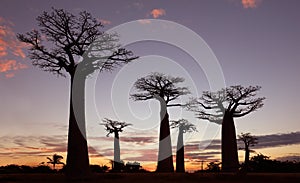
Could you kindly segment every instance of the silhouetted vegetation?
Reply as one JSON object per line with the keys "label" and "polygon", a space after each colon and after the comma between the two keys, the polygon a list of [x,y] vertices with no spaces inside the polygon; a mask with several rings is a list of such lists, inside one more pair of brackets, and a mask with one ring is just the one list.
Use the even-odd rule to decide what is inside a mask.
{"label": "silhouetted vegetation", "polygon": [[66,173],[71,177],[86,177],[89,173],[89,163],[88,150],[86,138],[85,115],[85,83],[86,77],[98,70],[101,72],[107,70],[112,70],[116,67],[129,62],[137,58],[132,52],[120,47],[117,34],[108,34],[99,30],[103,25],[89,13],[85,11],[80,12],[78,17],[62,9],[53,9],[51,13],[43,12],[37,19],[39,30],[35,29],[25,34],[18,34],[17,37],[20,41],[26,43],[29,47],[29,57],[33,60],[32,64],[44,70],[55,74],[59,76],[64,76],[69,75],[71,83],[70,92],[70,102],[69,125]]}
{"label": "silhouetted vegetation", "polygon": [[3,174],[7,174],[14,173],[12,174],[19,173],[52,173],[59,172],[55,170],[50,168],[49,166],[41,165],[33,167],[24,165],[18,165],[10,164],[12,165],[2,166],[0,168],[0,173]]}
{"label": "silhouetted vegetation", "polygon": [[216,161],[212,161],[214,162],[210,162],[208,163],[206,168],[204,169],[198,170],[193,173],[205,173],[203,172],[208,173],[213,173],[220,172],[221,170],[221,166],[220,168],[221,163]]}
{"label": "silhouetted vegetation", "polygon": [[[292,161],[283,161],[273,160],[268,156],[262,154],[258,154],[250,158],[248,172],[259,173],[300,173],[300,162]],[[51,173],[55,174],[60,173],[64,173],[65,169],[64,168],[60,169],[53,169],[49,166],[44,165],[34,166],[20,165],[10,164],[12,165],[0,166],[0,174],[29,174],[34,173],[47,174]],[[121,162],[122,164],[120,172],[128,173],[149,172],[144,170],[141,165],[137,162],[128,162],[125,164],[122,160]],[[207,164],[207,167],[203,170],[195,171],[195,173],[208,172],[220,172],[221,170],[220,165],[221,167],[221,162],[214,161]],[[109,167],[105,165],[104,166],[96,165],[90,165],[91,172],[96,173],[104,173],[113,172],[115,171],[110,171]]]}
{"label": "silhouetted vegetation", "polygon": [[199,119],[203,119],[213,123],[222,124],[222,166],[222,171],[229,172],[237,172],[239,167],[237,148],[236,135],[234,120],[234,118],[241,117],[246,115],[262,107],[263,103],[264,97],[256,97],[257,93],[261,88],[260,86],[253,86],[245,87],[238,85],[228,87],[215,92],[204,91],[202,96],[198,99],[194,99],[187,104],[188,109],[194,111]]}
{"label": "silhouetted vegetation", "polygon": [[90,165],[91,172],[96,173],[103,173],[108,172],[109,168],[108,166],[104,165],[103,166],[97,165]]}
{"label": "silhouetted vegetation", "polygon": [[177,149],[176,154],[176,172],[185,172],[184,153],[184,149],[183,134],[186,133],[190,132],[197,131],[195,125],[189,122],[185,119],[181,119],[176,121],[171,121],[171,123],[170,127],[173,128],[178,128],[179,131],[178,132]]}
{"label": "silhouetted vegetation", "polygon": [[62,162],[61,161],[63,158],[63,156],[56,154],[55,154],[51,157],[53,158],[48,157],[46,158],[50,161],[46,162],[49,163],[53,165],[53,169],[55,169],[55,165],[58,164],[62,164],[63,166],[66,165]]}
{"label": "silhouetted vegetation", "polygon": [[206,172],[220,172],[221,168],[220,167],[221,163],[219,162],[210,162],[207,166]]}
{"label": "silhouetted vegetation", "polygon": [[245,152],[245,158],[244,163],[242,167],[245,170],[243,171],[248,171],[248,166],[249,162],[250,152],[255,152],[249,148],[252,147],[256,144],[258,143],[257,138],[256,138],[249,133],[240,133],[242,134],[238,135],[238,140],[242,141],[244,143],[244,147],[243,148],[239,148],[239,149],[243,149]]}
{"label": "silhouetted vegetation", "polygon": [[[251,157],[248,163],[248,167],[247,172],[258,173],[300,173],[300,162],[294,161],[283,161],[273,160],[268,156],[266,156],[262,154],[258,154],[252,157]],[[207,172],[220,172],[221,168],[220,169],[221,162],[210,162],[204,170],[200,170],[194,172],[196,173]],[[245,174],[244,164],[242,164],[240,171]]]}
{"label": "silhouetted vegetation", "polygon": [[108,137],[110,134],[114,134],[114,159],[112,165],[112,170],[115,171],[121,171],[121,170],[124,165],[125,164],[121,162],[120,154],[120,150],[119,133],[122,132],[123,132],[123,128],[124,128],[131,125],[131,124],[124,122],[115,121],[110,119],[105,118],[104,120],[103,118],[103,123],[100,123],[100,125],[104,125],[105,126],[105,130],[108,132],[106,136]]}
{"label": "silhouetted vegetation", "polygon": [[[145,172],[149,172],[146,170],[144,170],[139,162],[127,162],[125,165],[125,163],[122,159],[119,163],[118,161],[119,164],[118,171],[117,171],[113,169],[109,170],[109,172],[115,173],[115,172],[132,173]],[[111,161],[112,168],[114,165],[114,161]]]}
{"label": "silhouetted vegetation", "polygon": [[[123,172],[146,172],[138,162],[123,162],[120,157],[120,149],[119,134],[123,129],[131,124],[112,120],[105,118],[101,124],[105,126],[105,130],[108,132],[107,136],[114,133],[114,158],[111,171],[108,166],[90,165],[89,160],[86,136],[85,105],[85,79],[96,71],[110,71],[117,67],[130,62],[138,58],[133,52],[121,47],[118,43],[119,36],[115,34],[109,34],[99,30],[104,25],[85,10],[81,12],[76,16],[62,9],[53,8],[51,12],[44,12],[36,18],[39,28],[26,33],[17,35],[18,40],[29,45],[29,56],[33,65],[56,75],[70,78],[69,123],[67,157],[67,164],[60,169],[56,170],[56,164],[65,164],[60,161],[64,158],[56,153],[51,158],[47,156],[48,163],[53,165],[53,169],[45,163],[38,166],[14,165],[0,166],[0,174],[31,173],[65,173],[72,178],[86,178],[90,173]],[[236,133],[234,119],[250,114],[263,106],[264,97],[256,97],[261,86],[254,86],[244,87],[239,85],[228,87],[215,92],[204,91],[202,97],[192,100],[186,105],[188,109],[195,112],[198,118],[222,125],[222,163],[217,162],[210,162],[204,172],[221,172],[221,163],[223,172],[237,172],[239,168]],[[176,162],[176,172],[185,172],[183,133],[197,131],[194,125],[183,119],[169,123],[168,107],[185,106],[180,103],[173,103],[180,97],[190,93],[187,87],[177,86],[185,80],[180,77],[167,76],[161,73],[152,73],[147,76],[138,79],[134,85],[137,93],[130,95],[134,101],[143,101],[153,99],[158,100],[160,104],[160,118],[159,141],[158,159],[156,172],[174,172],[170,127],[179,129],[177,145]],[[270,160],[268,156],[257,154],[250,159],[251,147],[257,143],[257,139],[249,133],[242,134],[237,137],[244,143],[245,159],[240,170],[249,172],[292,173],[300,172],[300,162]]]}
{"label": "silhouetted vegetation", "polygon": [[159,142],[158,160],[157,167],[157,172],[174,172],[174,171],[171,142],[169,120],[169,115],[167,109],[169,107],[182,106],[182,104],[169,104],[181,96],[186,95],[190,93],[186,87],[182,87],[178,86],[180,83],[184,82],[184,79],[180,77],[167,76],[161,73],[152,73],[145,77],[140,78],[135,82],[134,87],[139,92],[130,96],[136,101],[143,101],[153,99],[157,99],[160,103],[160,115],[161,123],[160,121]]}
{"label": "silhouetted vegetation", "polygon": [[300,171],[300,162],[292,161],[285,161],[271,160],[270,157],[266,156],[262,154],[257,154],[250,159],[248,168],[248,172],[256,172],[275,173],[299,173]]}

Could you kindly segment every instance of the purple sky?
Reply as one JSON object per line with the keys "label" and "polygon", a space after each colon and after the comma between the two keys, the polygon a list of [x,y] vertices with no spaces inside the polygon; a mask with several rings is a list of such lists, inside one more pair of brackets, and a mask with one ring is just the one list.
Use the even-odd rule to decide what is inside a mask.
{"label": "purple sky", "polygon": [[[108,0],[98,1],[94,0],[82,1],[77,0],[53,1],[25,0],[27,1],[2,0],[0,10],[0,143],[1,152],[0,157],[0,164],[6,164],[26,155],[26,146],[23,142],[18,144],[16,139],[20,138],[26,141],[30,137],[35,138],[30,147],[39,148],[47,144],[40,140],[54,135],[64,139],[67,133],[68,107],[68,96],[69,82],[68,78],[58,78],[48,73],[32,67],[29,59],[24,57],[27,48],[15,41],[14,33],[24,33],[37,27],[35,18],[44,11],[50,11],[52,7],[65,9],[75,14],[85,9],[105,24],[104,31],[120,24],[139,19],[155,18],[173,21],[187,27],[195,32],[204,39],[219,60],[224,76],[227,85],[259,85],[263,87],[259,94],[266,97],[265,106],[257,112],[236,120],[237,133],[244,132],[250,132],[255,135],[280,134],[287,134],[300,131],[299,119],[300,87],[299,83],[300,73],[300,22],[300,1],[296,0],[285,1],[281,0],[198,0],[182,1],[176,0],[168,1]],[[138,56],[157,55],[167,57],[174,60],[188,71],[193,80],[197,80],[197,88],[200,93],[207,88],[207,82],[201,69],[195,69],[190,58],[183,52],[173,46],[152,42],[142,42],[128,47]],[[95,103],[99,117],[117,117],[111,106],[111,92],[113,83],[120,70],[110,73],[101,73],[97,79],[95,89]],[[103,154],[103,149],[97,149],[100,143],[96,139],[106,135],[97,124],[97,118],[91,113],[91,123],[87,124],[89,135],[94,138],[90,140],[91,146]],[[288,146],[268,149],[264,146],[266,150],[261,152],[277,157],[284,156],[299,155],[299,142]],[[218,130],[218,126],[207,126],[207,122],[192,118],[192,113],[187,117],[194,123],[208,128],[198,130],[200,134],[190,135],[190,143],[201,141],[204,131],[211,129]],[[143,111],[137,111],[143,114],[151,112],[156,115],[156,103],[150,102]],[[144,128],[153,127],[147,135],[151,137],[157,137],[155,125],[142,125],[137,123],[138,128]],[[129,129],[128,133],[143,138],[143,130]],[[147,150],[141,148],[137,142],[137,152],[143,155],[147,154]],[[155,149],[157,144],[151,141],[148,149]],[[129,140],[123,144],[124,149],[130,149]],[[112,142],[105,142],[105,148],[112,148]],[[56,149],[51,149],[45,153],[52,154]],[[176,145],[176,134],[171,141]],[[127,157],[128,160],[140,159],[136,157]],[[44,159],[45,154],[37,153]],[[55,152],[64,152],[61,148]],[[145,104],[133,104],[132,105],[142,106]],[[218,132],[216,138],[220,138]],[[106,156],[110,158],[109,152]],[[173,114],[179,111],[174,110]],[[133,139],[138,141],[142,139]]]}

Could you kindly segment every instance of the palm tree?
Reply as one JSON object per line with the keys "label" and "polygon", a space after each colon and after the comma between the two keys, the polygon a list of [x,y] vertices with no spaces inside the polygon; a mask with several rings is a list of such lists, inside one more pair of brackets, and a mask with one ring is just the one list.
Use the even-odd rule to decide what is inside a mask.
{"label": "palm tree", "polygon": [[47,157],[47,158],[49,161],[47,163],[53,164],[53,169],[55,169],[55,165],[57,164],[61,164],[66,165],[62,162],[61,161],[63,158],[63,156],[56,154],[55,154],[51,157],[53,158]]}

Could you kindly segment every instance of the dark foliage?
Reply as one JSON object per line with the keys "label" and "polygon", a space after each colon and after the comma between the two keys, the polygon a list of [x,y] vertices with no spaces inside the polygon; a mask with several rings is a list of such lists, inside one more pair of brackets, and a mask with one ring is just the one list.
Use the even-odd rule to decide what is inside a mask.
{"label": "dark foliage", "polygon": [[90,165],[90,168],[91,172],[96,173],[103,173],[108,172],[109,168],[108,166],[104,165],[105,166],[95,165]]}
{"label": "dark foliage", "polygon": [[249,172],[256,172],[275,173],[299,173],[300,171],[300,162],[290,161],[285,161],[271,160],[270,157],[266,156],[262,154],[257,154],[257,155],[252,157],[249,162]]}
{"label": "dark foliage", "polygon": [[1,166],[0,169],[0,174],[5,174],[26,173],[55,173],[59,171],[53,170],[48,166],[42,165],[41,165],[34,167],[23,165],[19,166],[19,165],[10,164],[12,165]]}

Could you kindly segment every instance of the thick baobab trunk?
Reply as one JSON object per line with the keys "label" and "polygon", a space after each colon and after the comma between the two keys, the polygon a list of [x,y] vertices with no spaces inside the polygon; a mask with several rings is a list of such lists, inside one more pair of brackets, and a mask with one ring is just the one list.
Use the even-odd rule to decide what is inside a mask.
{"label": "thick baobab trunk", "polygon": [[68,177],[73,178],[83,178],[89,176],[90,172],[89,167],[89,162],[87,142],[86,138],[85,109],[85,78],[79,78],[71,76],[70,102],[69,126],[68,137],[67,159],[66,168],[66,173]]}
{"label": "thick baobab trunk", "polygon": [[183,135],[183,131],[181,126],[180,125],[179,130],[177,145],[176,162],[176,172],[185,172],[184,156],[184,152]]}
{"label": "thick baobab trunk", "polygon": [[157,167],[157,172],[174,172],[173,160],[172,153],[171,139],[170,135],[169,116],[167,112],[167,109],[165,101],[160,101],[161,107],[160,115],[161,119],[160,127],[159,142],[158,162]]}
{"label": "thick baobab trunk", "polygon": [[239,164],[238,159],[237,144],[236,139],[236,135],[234,121],[232,115],[230,114],[231,113],[226,111],[224,117],[223,116],[222,129],[222,171],[227,172],[234,172],[238,171]]}
{"label": "thick baobab trunk", "polygon": [[113,164],[114,163],[113,167],[114,171],[120,171],[121,167],[120,168],[121,163],[120,154],[120,147],[119,138],[119,134],[116,130],[116,132],[114,132],[115,137],[114,138],[114,160]]}

